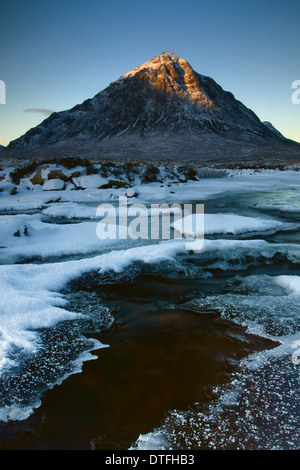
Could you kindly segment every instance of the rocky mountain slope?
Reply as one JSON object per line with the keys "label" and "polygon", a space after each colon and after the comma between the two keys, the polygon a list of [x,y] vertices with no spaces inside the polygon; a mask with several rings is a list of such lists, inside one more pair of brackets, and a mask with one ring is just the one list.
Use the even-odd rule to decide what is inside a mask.
{"label": "rocky mountain slope", "polygon": [[10,155],[43,157],[68,156],[66,155],[100,158],[170,159],[177,160],[221,160],[227,158],[242,160],[247,157],[276,156],[289,156],[300,153],[300,145],[286,139],[272,127],[261,122],[257,116],[234,97],[232,93],[225,91],[211,78],[199,74],[183,59],[170,52],[166,52],[127,73],[93,98],[89,99],[69,110],[52,114],[40,124],[9,144],[4,153]]}

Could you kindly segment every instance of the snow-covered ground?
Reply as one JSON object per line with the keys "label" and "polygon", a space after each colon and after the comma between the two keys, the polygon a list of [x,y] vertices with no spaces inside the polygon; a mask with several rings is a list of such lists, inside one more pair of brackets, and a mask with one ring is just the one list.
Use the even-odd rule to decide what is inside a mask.
{"label": "snow-covered ground", "polygon": [[[96,230],[97,226],[97,222],[81,222],[77,224],[55,224],[42,221],[42,214],[36,214],[30,215],[22,214],[4,215],[0,216],[0,223],[1,227],[0,242],[1,249],[0,254],[0,264],[6,264],[36,258],[46,259],[70,255],[79,255],[83,256],[91,253],[95,253],[106,250],[114,244],[118,240],[99,240]],[[122,229],[125,233],[125,227],[119,227],[119,235],[122,236]]]}

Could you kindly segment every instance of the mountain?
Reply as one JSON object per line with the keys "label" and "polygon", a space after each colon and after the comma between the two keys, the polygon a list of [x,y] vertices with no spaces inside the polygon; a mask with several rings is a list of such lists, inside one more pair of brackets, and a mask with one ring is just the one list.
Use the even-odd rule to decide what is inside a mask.
{"label": "mountain", "polygon": [[267,121],[264,121],[263,124],[268,127],[268,129],[272,132],[278,137],[282,139],[286,139],[285,138],[271,123]]}
{"label": "mountain", "polygon": [[222,161],[225,157],[233,159],[243,159],[248,157],[264,155],[290,156],[292,152],[300,153],[300,144],[287,140],[259,120],[255,113],[234,98],[232,93],[225,91],[213,79],[195,72],[188,62],[170,52],[165,52],[125,74],[91,99],[89,99],[67,111],[54,112],[40,124],[9,144],[4,152],[11,155],[52,156],[79,156],[94,157],[189,160],[194,159]]}

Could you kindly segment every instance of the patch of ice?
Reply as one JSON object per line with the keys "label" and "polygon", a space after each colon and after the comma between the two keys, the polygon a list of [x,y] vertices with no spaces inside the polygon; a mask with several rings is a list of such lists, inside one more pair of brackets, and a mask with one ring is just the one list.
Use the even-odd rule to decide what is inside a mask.
{"label": "patch of ice", "polygon": [[70,319],[77,318],[78,314],[74,315],[63,308],[66,304],[66,300],[57,292],[68,282],[86,272],[97,270],[104,272],[108,270],[119,272],[134,261],[155,262],[168,259],[174,259],[177,253],[185,251],[185,244],[179,242],[156,245],[151,251],[147,246],[115,251],[92,258],[58,263],[36,265],[32,264],[24,265],[6,265],[0,266],[0,283],[1,305],[0,309],[1,359],[12,359],[8,352],[13,346],[34,351],[38,346],[37,335],[33,330],[51,325],[66,318]]}
{"label": "patch of ice", "polygon": [[[282,350],[286,348],[290,350],[293,342],[300,329],[300,276],[282,276],[254,275],[243,278],[236,278],[233,286],[226,286],[226,294],[212,295],[196,301],[197,306],[204,306],[217,309],[224,318],[228,318],[244,325],[246,325],[251,333],[256,334],[280,341],[283,345]],[[278,353],[273,349],[268,354]]]}
{"label": "patch of ice", "polygon": [[247,217],[234,214],[228,214],[220,213],[210,214],[204,213],[204,227],[202,222],[203,218],[202,214],[192,214],[175,221],[172,225],[174,229],[186,236],[200,235],[204,232],[205,235],[221,234],[228,234],[237,235],[249,232],[272,232],[295,226],[292,224],[285,224],[281,222],[273,220],[268,220],[259,218]]}
{"label": "patch of ice", "polygon": [[280,286],[285,289],[286,292],[290,295],[300,295],[300,278],[299,276],[287,275],[283,275],[275,278],[275,282]]}
{"label": "patch of ice", "polygon": [[278,211],[288,213],[300,213],[300,206],[294,205],[288,205],[272,204],[268,204],[260,205],[258,204],[254,206],[254,208],[264,210]]}
{"label": "patch of ice", "polygon": [[299,431],[299,402],[296,392],[299,387],[299,363],[294,363],[292,359],[295,348],[299,347],[300,311],[300,276],[278,276],[256,275],[240,279],[238,287],[234,281],[232,292],[217,296],[213,295],[197,301],[198,306],[207,306],[218,309],[224,317],[248,325],[250,333],[262,335],[262,330],[270,328],[271,323],[276,328],[279,323],[279,329],[266,336],[282,343],[277,347],[252,354],[241,361],[239,368],[233,373],[229,384],[214,387],[214,393],[217,398],[211,401],[204,409],[198,406],[199,412],[179,411],[175,410],[169,413],[160,427],[147,434],[140,435],[136,442],[131,445],[130,450],[185,450],[189,449],[222,450],[285,450],[298,449],[300,444]]}
{"label": "patch of ice", "polygon": [[163,421],[162,425],[151,433],[140,435],[136,442],[131,446],[130,450],[245,450],[297,450],[300,444],[299,431],[300,422],[299,415],[299,401],[295,393],[299,386],[299,372],[290,359],[289,354],[279,358],[273,358],[265,363],[259,370],[249,370],[243,366],[233,376],[232,381],[228,386],[216,387],[214,391],[220,397],[209,403],[205,409],[198,412],[172,411]]}
{"label": "patch of ice", "polygon": [[140,451],[147,450],[147,451],[154,450],[172,450],[170,443],[166,437],[166,436],[161,430],[157,429],[152,432],[148,433],[149,434],[140,435],[136,442],[128,449],[131,450],[136,450]]}
{"label": "patch of ice", "polygon": [[241,270],[253,265],[270,262],[278,256],[280,259],[284,259],[293,263],[299,262],[300,256],[300,246],[296,244],[281,244],[269,243],[264,240],[259,239],[247,240],[225,240],[220,239],[214,240],[204,239],[204,244],[203,248],[199,253],[203,267],[208,270],[213,270],[220,269],[225,271],[231,269],[236,269]]}
{"label": "patch of ice", "polygon": [[[37,347],[36,336],[33,330],[43,325],[50,324],[72,314],[64,311],[65,299],[57,293],[65,284],[87,272],[95,270],[102,272],[112,271],[119,272],[132,263],[139,261],[147,263],[157,263],[168,260],[174,260],[177,255],[186,253],[187,243],[183,240],[177,241],[173,240],[152,245],[150,250],[148,245],[113,251],[91,258],[55,263],[35,265],[6,265],[0,266],[0,278],[1,306],[0,323],[3,341],[3,355],[11,360],[11,355],[6,355],[11,345],[22,347]],[[286,256],[295,256],[300,257],[300,249],[296,252],[293,246],[282,246],[269,244],[261,240],[235,241],[206,240],[203,251],[199,251],[198,256],[206,262],[207,257],[214,257],[223,256],[227,263],[233,258],[241,261],[245,257],[261,257],[264,253],[265,257],[272,257],[277,252],[285,251]],[[233,299],[229,296],[220,296],[208,299],[216,308],[220,303],[224,311],[227,304],[231,309],[241,297],[234,294]],[[271,298],[275,307],[280,299],[272,296],[267,299],[268,310],[272,310]],[[251,313],[253,309],[253,302],[246,311]],[[250,295],[242,297],[250,300]],[[65,250],[59,247],[57,252]],[[257,314],[254,319],[259,320]]]}

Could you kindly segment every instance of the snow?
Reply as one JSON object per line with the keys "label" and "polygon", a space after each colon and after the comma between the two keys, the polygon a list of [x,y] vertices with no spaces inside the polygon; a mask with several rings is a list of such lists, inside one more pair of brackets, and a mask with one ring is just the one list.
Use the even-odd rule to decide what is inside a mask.
{"label": "snow", "polygon": [[[285,224],[279,221],[248,217],[232,214],[217,213],[213,214],[204,213],[204,231],[205,235],[220,234],[229,234],[236,235],[248,232],[266,232],[279,230],[284,228]],[[201,235],[203,232],[203,225],[202,220],[203,218],[201,214],[191,214],[179,220],[176,220],[172,225],[175,229],[186,236]]]}
{"label": "snow", "polygon": [[[119,240],[100,240],[97,236],[97,222],[83,222],[76,224],[54,224],[43,222],[41,214],[29,215],[24,215],[4,216],[0,216],[0,224],[2,228],[0,235],[0,245],[2,248],[0,252],[0,261],[2,264],[16,262],[37,257],[45,259],[53,257],[72,255],[85,255],[89,253],[99,253]],[[125,227],[119,227],[119,235],[124,237],[127,232]]]}
{"label": "snow", "polygon": [[255,174],[253,170],[227,170],[229,178],[202,178],[198,181],[189,181],[188,184],[182,183],[178,184],[174,184],[170,187],[164,184],[162,188],[159,183],[153,183],[137,186],[139,193],[139,200],[149,202],[183,202],[187,201],[200,200],[204,202],[212,197],[227,193],[254,191],[266,191],[270,190],[273,191],[291,188],[292,189],[299,186],[299,172],[293,171],[286,171],[264,170]]}
{"label": "snow", "polygon": [[[9,243],[14,243],[16,239],[15,237],[25,237],[28,231],[29,227],[29,221],[32,220],[32,216],[26,215],[17,215],[13,216],[0,216],[0,223],[1,227],[0,236],[0,246],[2,249]],[[34,219],[37,218],[33,216]]]}
{"label": "snow", "polygon": [[64,181],[63,181],[59,179],[53,179],[46,181],[43,186],[43,190],[46,191],[64,190],[65,185]]}
{"label": "snow", "polygon": [[6,212],[9,211],[22,211],[35,210],[40,209],[45,206],[51,196],[56,200],[60,198],[62,193],[61,191],[53,192],[50,197],[48,192],[37,190],[33,192],[25,191],[23,191],[14,196],[4,196],[0,194],[0,211]]}
{"label": "snow", "polygon": [[300,278],[299,276],[287,275],[281,275],[283,276],[278,276],[276,279],[276,283],[285,289],[289,295],[300,295]]}
{"label": "snow", "polygon": [[140,215],[145,217],[171,213],[181,214],[182,212],[180,207],[169,208],[167,207],[156,207],[152,204],[151,208],[141,204],[126,204],[124,197],[118,201],[118,204],[114,203],[104,203],[104,205],[100,204],[96,208],[95,206],[76,203],[65,203],[63,202],[49,205],[41,212],[45,215],[51,217],[63,217],[69,219],[99,219],[104,213],[104,208],[108,217],[114,217],[135,216],[138,211]]}
{"label": "snow", "polygon": [[[183,183],[171,184],[171,188],[168,184],[153,183],[145,184],[136,184],[135,187],[139,193],[136,201],[146,204],[156,203],[174,203],[197,200],[203,201],[223,193],[241,191],[245,192],[258,190],[262,191],[287,189],[299,186],[299,173],[295,171],[283,171],[263,170],[259,173],[255,173],[251,170],[226,170],[229,176],[228,178],[202,178],[198,181],[191,181],[187,184]],[[4,191],[0,195],[0,210],[16,210],[39,209],[48,202],[50,197],[47,191],[43,191],[41,186],[33,185],[29,179],[23,178],[18,189],[18,194],[12,197],[8,194],[14,186],[10,181],[4,179],[1,184]],[[87,188],[75,192],[72,185],[67,184],[65,190],[51,191],[51,199],[55,200],[60,198],[62,202],[82,203],[93,202],[97,203],[111,201],[125,195],[127,189],[96,189],[99,182],[108,182],[98,175],[89,175],[75,179],[79,185],[82,178],[87,179],[90,183]]]}
{"label": "snow", "polygon": [[66,202],[67,203],[58,203],[50,205],[42,211],[43,214],[52,217],[63,217],[69,219],[97,219],[96,210],[97,208],[93,206],[87,206],[83,204],[74,203],[70,203]]}
{"label": "snow", "polygon": [[139,192],[137,188],[133,187],[134,188],[129,188],[126,192],[126,196],[130,198],[138,196]]}
{"label": "snow", "polygon": [[94,175],[88,175],[80,176],[76,178],[73,178],[73,182],[76,187],[84,189],[100,188],[109,182],[108,181],[108,180],[104,178],[97,174],[92,174]]}

